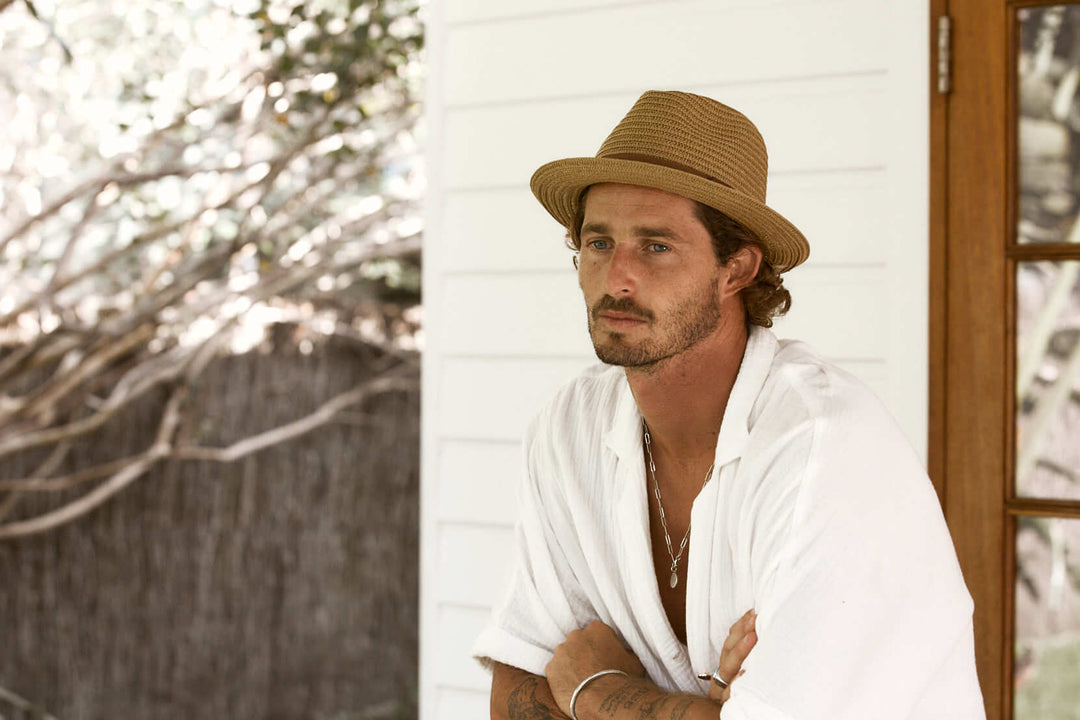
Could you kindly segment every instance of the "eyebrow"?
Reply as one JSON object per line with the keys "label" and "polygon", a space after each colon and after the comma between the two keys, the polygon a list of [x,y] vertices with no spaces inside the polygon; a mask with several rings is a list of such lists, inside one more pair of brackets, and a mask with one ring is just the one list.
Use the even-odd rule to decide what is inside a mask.
{"label": "eyebrow", "polygon": [[[676,233],[668,228],[643,226],[636,226],[632,229],[634,235],[640,237],[673,239],[677,239]],[[589,223],[584,225],[581,230],[581,234],[592,233],[603,235],[610,235],[611,231],[609,226],[605,223]]]}

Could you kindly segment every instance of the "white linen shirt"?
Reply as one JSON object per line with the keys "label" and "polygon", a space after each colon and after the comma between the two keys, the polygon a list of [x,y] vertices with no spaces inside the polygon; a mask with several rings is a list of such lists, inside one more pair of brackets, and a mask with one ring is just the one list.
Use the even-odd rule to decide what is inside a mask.
{"label": "white linen shirt", "polygon": [[758,640],[720,715],[725,720],[800,720],[981,719],[985,717],[974,665],[972,607],[936,495],[915,453],[881,403],[855,378],[822,360],[803,343],[777,340],[769,330],[753,328],[716,442],[715,472],[693,503],[687,572],[686,647],[678,641],[661,603],[652,561],[640,415],[622,369],[597,365],[563,388],[532,423],[526,435],[524,481],[519,500],[516,567],[507,592],[474,646],[474,655],[487,665],[493,660],[540,675],[567,633],[598,619],[612,627],[642,662],[651,680],[666,691],[704,694],[709,687],[694,674],[714,670],[730,625],[750,608],[756,608]]}

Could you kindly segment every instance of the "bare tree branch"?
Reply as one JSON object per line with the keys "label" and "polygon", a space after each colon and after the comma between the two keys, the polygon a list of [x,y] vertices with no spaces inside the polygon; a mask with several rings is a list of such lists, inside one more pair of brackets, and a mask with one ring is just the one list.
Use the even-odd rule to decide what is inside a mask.
{"label": "bare tree branch", "polygon": [[47,477],[47,473],[35,473],[33,477],[7,480],[0,480],[0,491],[9,491],[13,493],[21,493],[41,491],[50,492],[56,492],[66,490],[88,481],[115,474],[127,466],[142,460],[143,454],[134,456],[122,458],[81,470],[64,476],[53,478]]}
{"label": "bare tree branch", "polygon": [[67,265],[70,261],[76,246],[85,228],[98,209],[97,199],[103,187],[96,192],[90,194],[86,201],[82,215],[79,221],[72,229],[63,251],[54,264],[53,271],[44,291],[40,295],[40,302],[51,306],[53,296],[57,290],[57,282],[63,275]]}
{"label": "bare tree branch", "polygon": [[[54,382],[31,394],[16,414],[45,420],[53,413],[61,398],[103,369],[116,359],[130,352],[153,336],[156,328],[148,323],[138,327],[124,337],[108,343],[98,351],[89,355],[80,363],[65,374],[55,378]],[[0,414],[0,421],[5,420],[4,416]]]}
{"label": "bare tree branch", "polygon": [[[71,447],[70,443],[60,442],[53,450],[48,457],[34,472],[34,476],[44,476],[51,475],[65,459]],[[0,522],[14,510],[22,495],[20,491],[12,490],[0,505]]]}
{"label": "bare tree branch", "polygon": [[[373,44],[365,33],[328,31],[321,18],[313,24],[318,36],[269,48],[262,42],[289,29],[268,13],[251,17],[261,35],[261,52],[237,55],[246,66],[222,74],[204,67],[189,73],[157,64],[148,72],[186,78],[161,106],[178,108],[164,127],[160,109],[101,136],[135,144],[122,150],[77,147],[82,125],[68,121],[64,138],[47,128],[62,150],[44,155],[78,169],[79,180],[56,196],[31,162],[19,163],[13,180],[28,183],[26,207],[38,211],[0,230],[0,330],[0,462],[28,451],[50,456],[27,477],[0,480],[0,523],[26,493],[36,493],[46,511],[0,525],[0,537],[14,537],[46,530],[84,515],[162,462],[176,459],[235,460],[341,419],[345,410],[372,393],[415,387],[415,355],[399,350],[395,340],[369,342],[385,352],[373,369],[377,376],[330,400],[312,414],[225,447],[185,446],[177,428],[197,427],[200,417],[185,417],[184,393],[193,392],[207,363],[232,340],[251,342],[285,316],[309,331],[358,339],[358,328],[406,332],[414,321],[402,309],[417,302],[419,235],[399,238],[399,220],[416,221],[414,144],[408,137],[418,118],[415,83],[401,59],[419,50],[419,36],[385,38]],[[100,457],[92,467],[71,466],[69,448],[117,420],[121,412],[164,388],[171,393],[165,410],[158,412],[159,440],[143,451],[124,450],[125,458]],[[30,91],[18,77],[12,89],[51,109],[49,93]],[[376,9],[381,22],[416,12],[407,1],[399,11]],[[333,91],[316,90],[315,79],[335,75]],[[371,194],[381,195],[381,209],[368,212]],[[373,261],[380,264],[379,273],[362,272]],[[80,497],[47,494],[74,489]],[[334,22],[356,22],[347,12]],[[14,0],[0,0],[1,11]]]}
{"label": "bare tree branch", "polygon": [[[207,166],[177,165],[138,173],[119,171],[115,167],[107,173],[80,183],[36,214],[28,218],[0,239],[0,255],[10,241],[22,235],[33,227],[54,215],[71,202],[89,193],[95,196],[108,185],[114,183],[121,187],[141,184],[171,177],[183,179],[204,173],[235,173],[242,172],[257,164],[253,162],[239,165]],[[251,183],[249,187],[259,184],[262,180]]]}
{"label": "bare tree branch", "polygon": [[171,451],[171,441],[180,420],[182,405],[188,393],[187,387],[179,387],[171,396],[166,406],[154,444],[149,448],[134,462],[125,466],[108,480],[84,495],[58,509],[28,520],[12,522],[0,525],[0,540],[36,534],[77,519],[100,505],[129,485],[167,457]]}
{"label": "bare tree branch", "polygon": [[80,183],[38,213],[28,218],[5,236],[0,239],[0,256],[2,256],[5,248],[10,241],[21,235],[34,226],[58,212],[68,203],[90,191],[101,183],[100,179],[94,178]]}
{"label": "bare tree branch", "polygon": [[[42,720],[57,720],[56,717],[41,707],[34,704],[10,690],[0,686],[0,699],[32,717],[39,718]],[[5,5],[0,5],[0,12],[4,9]],[[6,0],[8,4],[13,0]],[[5,2],[5,0],[0,0],[0,3]]]}
{"label": "bare tree branch", "polygon": [[344,410],[374,395],[393,391],[415,390],[419,383],[413,375],[417,369],[414,363],[402,363],[394,369],[330,399],[309,415],[277,428],[237,442],[225,448],[191,446],[171,447],[181,416],[181,408],[188,392],[186,386],[181,386],[170,397],[154,444],[141,454],[103,464],[59,478],[40,477],[0,481],[0,490],[21,492],[65,490],[87,481],[112,474],[111,478],[85,495],[54,511],[33,519],[0,525],[0,540],[38,533],[85,515],[163,460],[168,459],[232,462],[262,450],[299,437],[333,421]]}
{"label": "bare tree branch", "polygon": [[17,436],[0,443],[0,458],[53,443],[71,440],[89,433],[101,427],[124,408],[156,387],[175,380],[184,374],[189,382],[203,369],[223,341],[225,334],[216,334],[193,351],[189,351],[183,356],[185,361],[166,366],[155,372],[128,384],[121,382],[100,410],[88,417],[67,424]]}
{"label": "bare tree branch", "polygon": [[220,462],[231,462],[264,449],[296,438],[332,421],[339,412],[373,395],[386,392],[417,389],[418,385],[416,379],[390,375],[369,380],[356,387],[329,400],[312,413],[300,419],[266,432],[239,441],[225,448],[213,448],[194,446],[179,446],[173,453],[173,458],[189,460],[210,460]]}

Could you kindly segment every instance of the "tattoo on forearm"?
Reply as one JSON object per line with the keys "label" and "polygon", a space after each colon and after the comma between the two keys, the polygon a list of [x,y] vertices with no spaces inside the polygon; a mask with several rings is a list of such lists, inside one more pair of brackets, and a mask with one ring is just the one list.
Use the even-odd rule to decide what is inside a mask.
{"label": "tattoo on forearm", "polygon": [[663,699],[662,697],[656,697],[642,703],[639,708],[638,720],[656,720],[656,712]]}
{"label": "tattoo on forearm", "polygon": [[[718,709],[706,698],[689,695],[669,695],[649,684],[628,680],[613,690],[603,699],[598,707],[599,713],[608,718],[625,718],[629,716],[625,711],[636,712],[636,720],[684,720],[696,704],[700,701]],[[548,717],[528,715],[522,717]],[[518,717],[511,714],[512,719]]]}
{"label": "tattoo on forearm", "polygon": [[665,717],[669,720],[683,720],[697,701],[704,699],[691,696],[675,696],[665,695],[647,687],[635,686],[628,683],[607,697],[600,706],[600,710],[606,712],[608,717],[615,717],[619,709],[637,709],[637,720],[661,720]]}
{"label": "tattoo on forearm", "polygon": [[632,708],[641,698],[649,693],[649,689],[644,687],[637,686],[628,682],[622,685],[615,691],[605,698],[599,707],[599,710],[606,713],[610,717],[614,717],[619,708],[628,709]]}
{"label": "tattoo on forearm", "polygon": [[549,706],[537,699],[536,692],[539,682],[537,678],[531,676],[518,685],[509,695],[507,699],[507,711],[509,720],[557,720],[558,717]]}
{"label": "tattoo on forearm", "polygon": [[694,698],[681,698],[672,710],[670,716],[671,720],[682,720],[685,716],[694,702]]}

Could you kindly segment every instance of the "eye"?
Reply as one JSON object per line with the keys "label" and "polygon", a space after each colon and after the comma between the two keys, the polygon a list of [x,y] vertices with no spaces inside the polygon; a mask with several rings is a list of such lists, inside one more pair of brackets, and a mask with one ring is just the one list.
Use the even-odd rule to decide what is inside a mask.
{"label": "eye", "polygon": [[602,238],[597,238],[587,242],[587,246],[592,249],[597,250],[605,250],[610,248],[610,241],[606,239]]}
{"label": "eye", "polygon": [[663,243],[657,242],[653,242],[648,244],[647,248],[649,252],[658,254],[663,253],[670,251],[670,246]]}

